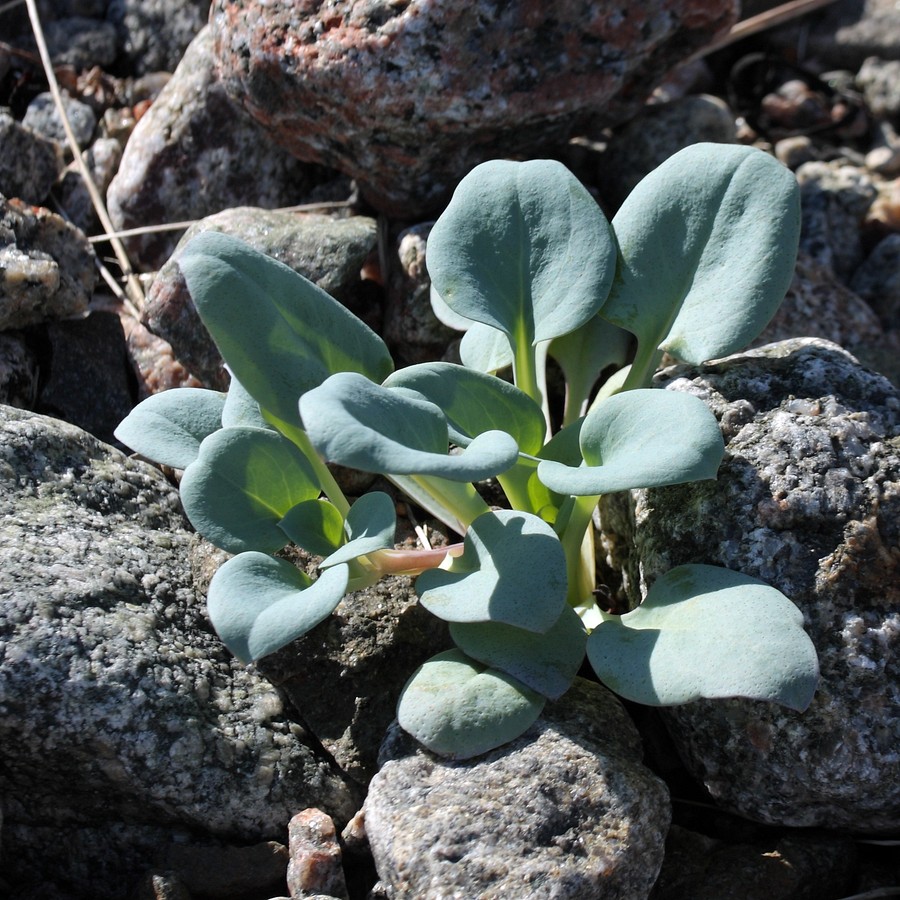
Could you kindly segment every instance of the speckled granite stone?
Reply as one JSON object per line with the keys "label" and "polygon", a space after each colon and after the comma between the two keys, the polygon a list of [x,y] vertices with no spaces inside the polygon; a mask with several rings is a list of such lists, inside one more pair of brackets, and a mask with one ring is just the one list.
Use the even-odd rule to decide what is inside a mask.
{"label": "speckled granite stone", "polygon": [[302,159],[335,167],[357,179],[366,197],[382,212],[406,219],[436,208],[471,167],[491,157],[538,155],[541,147],[560,144],[590,119],[599,127],[622,121],[638,110],[665,73],[735,22],[738,4],[730,0],[647,0],[639,5],[612,0],[564,0],[550,4],[483,0],[473,3],[436,3],[425,0],[336,0],[330,3],[244,0],[216,0],[210,12],[221,76],[228,92],[242,103],[278,142]]}
{"label": "speckled granite stone", "polygon": [[[326,756],[304,741],[304,732],[285,715],[276,692],[258,674],[235,663],[208,626],[202,599],[195,595],[189,563],[192,536],[186,529],[176,491],[153,467],[128,458],[72,426],[28,412],[0,406],[0,792],[4,805],[3,873],[13,881],[28,868],[74,880],[88,877],[92,897],[123,897],[123,879],[157,841],[173,840],[180,831],[251,843],[280,836],[296,809],[315,805],[344,821],[356,810],[357,797]],[[69,852],[72,832],[78,832],[78,851]]]}
{"label": "speckled granite stone", "polygon": [[674,366],[658,376],[658,384],[700,396],[718,416],[728,446],[717,480],[608,498],[603,506],[607,553],[624,571],[629,600],[637,602],[657,576],[683,562],[722,564],[771,583],[798,604],[819,654],[822,681],[810,708],[802,715],[773,704],[746,700],[702,701],[664,711],[665,719],[687,764],[722,805],[767,823],[876,832],[900,827],[900,451],[900,392],[884,378],[860,367],[845,350],[823,341],[796,339],[752,351],[695,369]]}
{"label": "speckled granite stone", "polygon": [[382,747],[382,768],[372,781],[364,809],[365,828],[379,874],[394,900],[497,900],[511,898],[518,900],[638,900],[647,896],[663,861],[663,844],[670,817],[668,791],[642,763],[639,735],[616,698],[599,684],[579,679],[561,700],[548,704],[541,718],[516,741],[467,762],[449,762],[421,748],[395,724]]}

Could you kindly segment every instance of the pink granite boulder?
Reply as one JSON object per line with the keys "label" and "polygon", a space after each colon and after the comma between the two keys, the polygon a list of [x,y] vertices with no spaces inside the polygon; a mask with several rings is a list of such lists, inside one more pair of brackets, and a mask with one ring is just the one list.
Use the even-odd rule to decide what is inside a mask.
{"label": "pink granite boulder", "polygon": [[326,4],[309,0],[215,0],[210,14],[220,75],[228,93],[250,111],[277,142],[301,159],[339,169],[357,179],[366,198],[383,213],[403,218],[434,211],[468,170],[487,158],[533,156],[551,151],[580,130],[615,124],[633,115],[667,71],[729,27],[737,19],[737,0],[647,0],[639,5],[616,0],[561,0],[552,4],[482,0],[467,4],[404,0],[335,0]]}

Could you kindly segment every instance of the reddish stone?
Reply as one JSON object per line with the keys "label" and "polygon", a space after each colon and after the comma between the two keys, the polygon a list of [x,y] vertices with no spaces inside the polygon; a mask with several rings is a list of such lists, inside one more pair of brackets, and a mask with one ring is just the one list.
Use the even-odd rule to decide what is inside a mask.
{"label": "reddish stone", "polygon": [[477,163],[498,156],[531,156],[563,142],[582,127],[613,125],[631,116],[668,71],[730,26],[737,19],[737,0],[646,0],[639,5],[616,0],[564,0],[551,4],[528,0],[514,2],[436,3],[425,0],[295,0],[214,0],[211,18],[220,73],[228,93],[242,103],[276,140],[300,159],[337,168],[357,179],[366,197],[380,210],[399,217],[417,216],[436,209],[463,175]]}

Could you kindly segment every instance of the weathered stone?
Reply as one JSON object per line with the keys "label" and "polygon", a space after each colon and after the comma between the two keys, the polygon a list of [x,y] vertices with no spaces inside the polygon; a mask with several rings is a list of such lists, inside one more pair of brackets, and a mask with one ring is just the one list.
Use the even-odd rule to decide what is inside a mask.
{"label": "weathered stone", "polygon": [[[63,147],[68,147],[68,140],[61,116],[50,92],[40,93],[29,105],[22,122],[23,126],[49,140],[55,141]],[[91,141],[97,122],[96,115],[90,106],[63,93],[63,107],[76,140],[83,149]]]}
{"label": "weathered stone", "polygon": [[669,822],[668,794],[663,784],[642,765],[639,736],[616,698],[596,683],[579,680],[560,700],[548,705],[539,721],[512,743],[466,762],[450,762],[421,748],[395,724],[390,731],[382,751],[383,766],[372,781],[365,805],[365,826],[380,878],[389,885],[395,900],[430,897],[535,900],[539,898],[628,898],[634,900],[647,896],[662,863],[664,838]]}
{"label": "weathered stone", "polygon": [[597,160],[596,177],[603,199],[615,207],[619,206],[643,177],[681,149],[698,142],[734,143],[736,139],[735,116],[724,101],[708,95],[693,95],[666,103],[649,104],[635,117],[614,133],[605,152]]}
{"label": "weathered stone", "polygon": [[849,838],[835,834],[800,831],[775,840],[732,844],[673,826],[666,841],[666,854],[660,876],[651,895],[651,900],[820,900],[825,897],[842,897],[853,893],[856,855],[854,842]]}
{"label": "weathered stone", "polygon": [[[873,115],[879,118],[886,118],[896,123],[900,120],[900,67],[900,60],[883,60],[872,57],[865,60],[856,77],[856,84],[862,92]],[[900,36],[900,27],[898,27],[898,36]]]}
{"label": "weathered stone", "polygon": [[18,328],[50,320],[80,316],[86,312],[96,279],[95,254],[82,232],[48,209],[29,206],[18,200],[6,200],[0,195],[0,331]]}
{"label": "weathered stone", "polygon": [[21,333],[15,332],[0,333],[0,404],[25,409],[32,409],[37,397],[39,370],[37,358]]}
{"label": "weathered stone", "polygon": [[801,190],[802,223],[800,245],[802,250],[818,262],[831,268],[840,279],[846,282],[863,259],[860,228],[878,192],[870,176],[857,167],[837,163],[811,162],[800,166],[796,173]]}
{"label": "weathered stone", "polygon": [[197,313],[178,265],[178,258],[190,239],[202,231],[216,231],[236,236],[302,274],[349,307],[366,319],[365,312],[354,303],[360,284],[360,272],[366,259],[376,246],[376,221],[367,217],[334,218],[316,214],[300,215],[254,208],[237,208],[209,217],[190,228],[167,263],[159,272],[148,292],[145,316],[149,329],[172,345],[177,358],[194,375],[210,387],[227,389],[229,378],[223,367],[222,359]]}
{"label": "weathered stone", "polygon": [[188,559],[192,536],[186,529],[176,490],[152,467],[126,457],[68,424],[4,406],[0,412],[0,597],[4,598],[0,632],[5,649],[0,667],[0,787],[5,813],[2,871],[13,884],[35,875],[89,886],[92,898],[115,898],[173,843],[218,839],[246,843],[277,839],[296,809],[315,805],[344,822],[358,807],[354,790],[284,713],[278,695],[256,673],[235,664],[211,630],[194,587]]}
{"label": "weathered stone", "polygon": [[567,0],[552,5],[488,0],[468,5],[368,0],[362,3],[339,0],[330,4],[217,0],[210,11],[220,69],[229,93],[243,104],[278,142],[300,158],[338,168],[358,180],[365,196],[380,210],[407,220],[436,209],[473,165],[492,157],[532,157],[548,146],[560,146],[590,120],[596,128],[621,122],[635,113],[665,73],[735,22],[738,5],[730,0],[628,4],[611,0]]}
{"label": "weathered stone", "polygon": [[879,242],[860,266],[854,273],[850,283],[852,289],[871,306],[880,319],[885,328],[900,328],[900,234],[894,233],[886,236]]}
{"label": "weathered stone", "polygon": [[294,816],[288,825],[290,857],[287,873],[288,888],[291,898],[306,898],[317,895],[325,895],[346,900],[348,893],[342,866],[342,856],[333,820],[319,809],[307,809]]}
{"label": "weathered stone", "polygon": [[[335,186],[336,195],[313,198],[313,187],[330,177],[319,168],[303,164],[272,144],[260,127],[229,100],[213,72],[211,31],[204,29],[191,44],[176,71],[147,113],[138,122],[127,144],[118,173],[110,185],[107,198],[111,220],[120,229],[174,222],[197,220],[225,209],[241,206],[277,207],[294,205],[312,199],[346,199],[350,188],[345,184]],[[172,252],[181,232],[174,231],[131,238],[125,242],[135,262],[152,271],[160,268]]]}
{"label": "weathered stone", "polygon": [[665,719],[689,768],[723,806],[765,823],[874,832],[900,827],[900,759],[896,753],[900,732],[900,576],[900,392],[885,379],[865,369],[838,346],[815,340],[797,340],[771,345],[697,368],[671,367],[658,376],[658,385],[695,394],[707,403],[721,423],[728,449],[716,480],[604,499],[602,507],[608,552],[619,561],[631,603],[638,602],[655,578],[676,565],[689,562],[719,564],[761,579],[778,588],[800,608],[819,657],[822,681],[809,709],[801,714],[773,704],[739,699],[697,702],[663,711]]}
{"label": "weathered stone", "polygon": [[[99,230],[99,221],[88,191],[79,169],[74,162],[67,167],[56,189],[56,195],[69,220],[88,235]],[[111,138],[100,138],[81,154],[93,180],[102,197],[105,193],[118,168],[122,154],[121,143]]]}
{"label": "weathered stone", "polygon": [[70,66],[79,71],[98,65],[109,66],[116,60],[118,49],[115,29],[110,23],[81,15],[72,15],[47,23],[45,34],[50,55],[56,66]]}
{"label": "weathered stone", "polygon": [[823,338],[855,352],[857,348],[866,348],[883,340],[883,329],[877,315],[865,301],[839,281],[830,268],[801,251],[793,279],[782,304],[770,323],[755,342],[757,346],[797,337]]}
{"label": "weathered stone", "polygon": [[0,108],[0,147],[4,148],[0,156],[0,197],[17,198],[29,204],[39,204],[44,202],[62,167],[62,157],[56,145],[25,128],[6,111]]}
{"label": "weathered stone", "polygon": [[123,330],[118,316],[107,312],[93,311],[83,319],[48,324],[45,331],[46,347],[41,385],[36,403],[31,407],[34,411],[66,421],[79,427],[106,443],[117,444],[112,432],[133,407],[131,376]]}
{"label": "weathered stone", "polygon": [[276,841],[264,841],[248,846],[202,846],[194,845],[169,847],[166,856],[166,868],[174,871],[191,896],[223,898],[239,898],[270,895],[283,889],[289,856],[287,847]]}
{"label": "weathered stone", "polygon": [[106,14],[108,20],[115,28],[121,46],[133,72],[141,74],[163,71],[171,72],[176,68],[190,43],[206,24],[209,7],[208,0],[110,0]]}

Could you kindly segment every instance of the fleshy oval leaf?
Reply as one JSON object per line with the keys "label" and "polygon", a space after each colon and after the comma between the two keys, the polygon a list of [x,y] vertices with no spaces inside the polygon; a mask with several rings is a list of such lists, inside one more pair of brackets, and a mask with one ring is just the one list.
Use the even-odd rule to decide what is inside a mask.
{"label": "fleshy oval leaf", "polygon": [[546,428],[542,410],[533,400],[515,386],[496,377],[446,362],[432,362],[412,366],[396,371],[385,380],[384,387],[403,387],[414,390],[440,408],[447,419],[450,439],[463,447],[479,434],[492,430],[501,430],[510,433],[523,453],[536,454],[543,445]]}
{"label": "fleshy oval leaf", "polygon": [[606,685],[627,699],[648,705],[675,705],[703,698],[741,697],[776,702],[799,711],[807,708],[815,692],[819,676],[816,649],[804,629],[802,612],[786,597],[771,585],[737,572],[709,565],[682,565],[657,578],[641,606],[623,616],[604,620],[590,635],[587,647],[588,657],[596,673]]}
{"label": "fleshy oval leaf", "polygon": [[553,529],[537,516],[514,510],[497,510],[478,516],[465,533],[463,554],[453,559],[448,568],[431,569],[419,576],[415,585],[422,605],[435,615],[449,622],[500,622],[542,634],[547,632],[558,619],[565,604],[567,579],[565,555],[561,544]]}
{"label": "fleshy oval leaf", "polygon": [[388,349],[380,337],[326,292],[289,267],[232,236],[210,231],[194,236],[178,259],[194,304],[229,368],[261,406],[285,423],[298,425],[297,398],[340,370],[358,372],[380,382],[394,368]]}
{"label": "fleshy oval leaf", "polygon": [[799,189],[794,175],[773,157],[754,147],[701,143],[680,150],[642,180],[630,194],[612,221],[619,248],[617,279],[601,312],[603,317],[636,335],[643,353],[660,348],[680,360],[695,364],[739,351],[757,337],[782,302],[794,272],[800,229]]}
{"label": "fleshy oval leaf", "polygon": [[495,373],[513,365],[513,354],[508,337],[502,331],[480,323],[473,323],[463,336],[459,346],[460,361],[468,368],[485,373]]}
{"label": "fleshy oval leaf", "polygon": [[246,664],[273,653],[310,630],[330,615],[343,597],[348,583],[348,567],[339,566],[322,573],[315,582],[287,561],[259,552],[252,551],[240,554],[225,562],[217,571],[210,583],[207,602],[209,615],[216,632],[231,652]]}
{"label": "fleshy oval leaf", "polygon": [[449,204],[432,229],[427,242],[426,263],[434,288],[447,306],[460,316],[496,328],[520,343],[533,344],[573,331],[597,312],[607,294],[615,272],[616,254],[609,224],[591,195],[561,163],[549,159],[520,162],[493,160],[475,167],[458,185]]}
{"label": "fleshy oval leaf", "polygon": [[128,447],[150,460],[179,469],[185,469],[197,458],[201,442],[208,436],[222,427],[222,415],[226,400],[225,395],[215,391],[197,388],[174,388],[150,396],[137,405],[115,429],[115,437]]}
{"label": "fleshy oval leaf", "polygon": [[520,736],[538,719],[546,699],[508,675],[477,663],[458,650],[450,650],[432,657],[415,672],[404,688],[398,704],[397,716],[400,726],[433,753],[456,759],[465,759],[485,753]]}
{"label": "fleshy oval leaf", "polygon": [[263,416],[258,403],[236,378],[232,377],[226,397],[225,404],[222,414],[222,427],[256,427],[274,430],[272,426]]}
{"label": "fleshy oval leaf", "polygon": [[306,393],[300,400],[301,416],[309,437],[319,453],[328,461],[364,471],[401,475],[435,475],[455,481],[472,482],[496,475],[511,467],[518,459],[518,448],[513,438],[504,432],[492,431],[480,434],[461,452],[450,455],[447,420],[440,408],[401,389],[393,390],[375,384],[363,376],[352,373],[341,373],[328,378],[321,386]]}
{"label": "fleshy oval leaf", "polygon": [[204,439],[197,459],[185,470],[179,489],[186,514],[197,531],[221,548],[233,553],[254,550],[273,552],[285,546],[289,538],[278,525],[291,508],[304,501],[317,498],[321,491],[310,463],[292,443],[276,432],[258,428],[224,428]]}
{"label": "fleshy oval leaf", "polygon": [[304,501],[292,507],[278,524],[280,528],[293,543],[314,555],[326,557],[340,547],[345,538],[343,517],[338,509],[326,498],[318,498]]}
{"label": "fleshy oval leaf", "polygon": [[344,528],[347,541],[319,564],[323,568],[347,562],[373,552],[394,547],[396,527],[396,514],[394,502],[388,494],[380,491],[373,491],[360,497],[351,507],[344,524]]}
{"label": "fleshy oval leaf", "polygon": [[538,478],[553,491],[580,496],[592,496],[626,489],[656,487],[714,478],[724,454],[724,442],[717,421],[704,402],[690,394],[656,389],[636,389],[608,397],[590,411],[581,424],[579,441],[585,465],[574,467],[546,459],[538,465]]}
{"label": "fleshy oval leaf", "polygon": [[483,664],[507,673],[531,689],[550,699],[557,699],[570,687],[584,660],[587,635],[578,614],[570,606],[565,606],[557,622],[543,635],[500,623],[450,623],[450,634],[457,646],[469,657]]}

